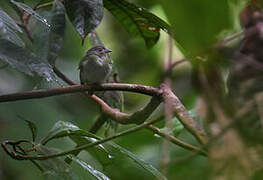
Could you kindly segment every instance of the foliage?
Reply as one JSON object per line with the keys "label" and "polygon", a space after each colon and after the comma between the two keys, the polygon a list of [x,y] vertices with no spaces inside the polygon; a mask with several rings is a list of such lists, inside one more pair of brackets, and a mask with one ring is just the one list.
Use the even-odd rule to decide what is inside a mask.
{"label": "foliage", "polygon": [[[259,1],[255,0],[238,1],[230,0],[211,1],[207,0],[199,1],[162,0],[158,1],[104,0],[47,0],[43,1],[5,0],[0,2],[0,129],[3,153],[0,154],[0,179],[89,179],[109,180],[114,179],[248,179],[254,176],[260,179],[263,166],[258,167],[254,155],[261,160],[262,128],[260,124],[262,101],[262,55],[261,51],[262,41],[261,27],[263,15]],[[102,45],[113,50],[113,54],[108,57],[114,69],[105,83],[85,86],[79,84],[77,66],[89,46]],[[22,99],[29,99],[22,102],[3,103]],[[148,98],[139,94],[149,95],[151,98],[147,105]],[[95,93],[91,94],[83,91],[88,89]],[[128,120],[134,120],[133,124],[127,125]],[[45,100],[41,97],[57,96]],[[29,128],[32,137],[27,137]],[[236,150],[231,152],[230,145]],[[11,162],[10,157],[18,160]],[[244,37],[244,41],[239,40]]]}

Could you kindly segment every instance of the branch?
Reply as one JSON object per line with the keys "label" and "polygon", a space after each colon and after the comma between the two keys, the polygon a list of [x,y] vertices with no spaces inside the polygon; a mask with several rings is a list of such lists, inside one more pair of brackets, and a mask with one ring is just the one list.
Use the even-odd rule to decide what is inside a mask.
{"label": "branch", "polygon": [[103,111],[113,119],[119,122],[124,124],[135,123],[140,123],[144,121],[139,119],[146,119],[159,104],[161,101],[161,96],[163,97],[164,101],[168,99],[172,100],[172,106],[174,115],[178,118],[185,127],[191,133],[197,138],[197,140],[203,144],[206,142],[206,134],[199,126],[190,116],[188,112],[181,102],[165,84],[161,85],[160,89],[148,86],[141,85],[135,84],[113,83],[105,83],[97,86],[76,85],[65,87],[50,89],[39,90],[17,93],[4,95],[0,96],[0,103],[3,102],[15,101],[20,100],[41,98],[48,97],[65,94],[80,92],[89,91],[89,90],[96,91],[116,90],[123,91],[135,92],[147,95],[154,96],[149,103],[145,108],[137,112],[132,115],[128,115],[124,113],[115,110],[111,108],[103,101],[97,97],[97,102],[101,104]]}
{"label": "branch", "polygon": [[106,90],[112,91],[117,90],[122,91],[126,91],[139,93],[151,96],[160,96],[161,94],[161,90],[157,88],[153,88],[153,87],[135,84],[115,83],[103,83],[105,84],[91,86],[81,85],[76,85],[65,87],[56,88],[50,89],[46,89],[30,91],[3,95],[0,96],[0,103],[2,102],[6,102],[22,100],[31,99],[42,98],[54,96],[79,92],[90,91],[108,91]]}
{"label": "branch", "polygon": [[197,123],[189,114],[187,110],[180,101],[168,87],[164,84],[163,83],[160,87],[162,90],[163,94],[162,94],[164,102],[165,101],[170,101],[171,103],[172,109],[174,114],[180,121],[189,132],[195,136],[198,141],[202,144],[205,144],[207,141],[206,137],[206,133],[204,131]]}
{"label": "branch", "polygon": [[202,149],[192,145],[184,142],[177,138],[168,134],[164,133],[158,128],[152,125],[150,125],[146,128],[148,129],[154,132],[154,133],[159,135],[169,141],[185,149],[187,149],[201,155],[206,156],[207,156],[207,152],[206,152]]}
{"label": "branch", "polygon": [[158,118],[144,123],[140,125],[130,129],[114,135],[107,138],[103,139],[87,144],[80,146],[71,150],[65,151],[63,152],[46,155],[24,155],[18,154],[14,152],[9,150],[7,146],[8,145],[13,142],[7,141],[5,141],[1,144],[6,153],[13,158],[19,160],[46,160],[46,159],[58,157],[63,156],[70,154],[75,154],[73,153],[78,152],[91,147],[107,142],[114,139],[125,135],[130,134],[148,126],[148,125],[152,124],[161,120],[163,118]]}
{"label": "branch", "polygon": [[183,58],[183,59],[178,60],[171,63],[169,67],[165,70],[164,76],[167,77],[171,75],[173,68],[182,63],[187,62],[187,60]]}
{"label": "branch", "polygon": [[119,123],[124,124],[129,124],[133,123],[140,124],[144,122],[152,113],[159,105],[161,102],[160,98],[154,96],[147,105],[143,108],[139,110],[132,114],[128,114],[121,112],[117,109],[113,109],[110,107],[106,104],[101,106],[102,108],[103,113],[111,119]]}
{"label": "branch", "polygon": [[244,31],[242,30],[243,31],[234,34],[218,42],[215,46],[215,47],[219,49],[225,46],[226,46],[226,44],[234,40],[243,36],[244,35]]}

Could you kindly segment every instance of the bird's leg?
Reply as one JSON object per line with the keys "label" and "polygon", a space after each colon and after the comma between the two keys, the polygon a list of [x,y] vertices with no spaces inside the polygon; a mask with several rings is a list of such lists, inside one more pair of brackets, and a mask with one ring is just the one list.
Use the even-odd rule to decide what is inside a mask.
{"label": "bird's leg", "polygon": [[[92,87],[96,87],[100,86],[100,83],[96,83],[98,82],[90,84],[88,84]],[[88,90],[88,95],[92,96],[94,93],[94,91],[90,90],[89,92]]]}

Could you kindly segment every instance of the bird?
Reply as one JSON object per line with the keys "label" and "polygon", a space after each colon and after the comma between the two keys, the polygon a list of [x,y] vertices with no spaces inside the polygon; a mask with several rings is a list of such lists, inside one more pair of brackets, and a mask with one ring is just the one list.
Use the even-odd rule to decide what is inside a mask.
{"label": "bird", "polygon": [[80,76],[80,80],[81,84],[86,85],[94,85],[94,84],[98,85],[105,82],[112,70],[112,62],[108,55],[107,54],[113,51],[109,49],[106,49],[103,45],[98,45],[89,49],[86,54],[82,59],[79,64]]}

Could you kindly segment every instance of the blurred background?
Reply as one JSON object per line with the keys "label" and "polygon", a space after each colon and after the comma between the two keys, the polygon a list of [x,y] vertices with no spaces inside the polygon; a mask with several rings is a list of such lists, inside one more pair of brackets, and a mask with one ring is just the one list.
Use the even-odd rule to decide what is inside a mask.
{"label": "blurred background", "polygon": [[[147,9],[170,24],[175,28],[177,40],[191,55],[206,56],[210,48],[214,43],[232,33],[239,31],[238,14],[246,1],[222,0],[218,1],[202,0],[190,0],[186,1],[174,0],[155,0],[149,1],[129,0],[132,2]],[[98,106],[80,93],[47,98],[5,103],[0,103],[0,141],[7,140],[30,139],[30,132],[26,124],[20,117],[33,121],[38,126],[39,138],[45,136],[52,126],[59,120],[71,122],[86,130],[94,123],[100,112]],[[105,9],[103,21],[96,30],[106,47],[113,50],[111,56],[119,72],[120,82],[141,84],[158,87],[164,78],[164,59],[167,52],[169,36],[163,31],[158,42],[152,49],[147,49],[142,38],[129,35],[116,19]],[[78,64],[90,45],[87,38],[83,47],[81,43],[81,39],[67,18],[64,46],[57,61],[57,67],[71,79],[79,84],[79,77]],[[140,131],[113,141],[131,151],[160,170],[160,166],[163,140],[147,130]],[[168,179],[209,179],[209,164],[206,158],[199,156],[183,161],[178,160],[190,154],[190,152],[172,144],[171,159],[167,175]],[[58,87],[63,83],[48,82],[36,77],[31,77],[8,67],[0,69],[0,94],[4,94],[31,90],[36,86],[40,89]],[[192,82],[192,65],[188,62],[184,62],[174,68],[172,72],[173,90],[183,103],[194,115],[197,110],[198,96]],[[151,175],[127,158],[115,159],[112,164],[104,168],[91,156],[86,153],[82,154],[92,166],[104,172],[112,179],[153,179]],[[16,161],[11,158],[0,148],[0,179],[7,180],[33,180],[42,178],[41,174],[35,166],[29,161]],[[125,98],[124,105],[125,112],[133,112],[142,107],[149,101],[149,97],[134,93],[124,93]],[[51,142],[48,146],[65,150],[73,147],[73,143],[66,138]],[[13,18],[19,20],[8,0],[0,0],[0,7]],[[187,131],[183,130],[178,137],[192,144],[198,144]],[[173,51],[173,61],[178,61],[184,57],[175,45]],[[163,112],[162,104],[155,112],[153,117],[157,116]],[[33,0],[25,0],[26,4],[32,7],[37,3]],[[129,125],[120,127],[119,131],[133,127]],[[30,44],[25,35],[20,35],[22,39]],[[51,8],[46,8],[39,11],[41,13]],[[103,136],[103,132],[99,131],[99,135]],[[29,50],[34,47],[28,45]]]}

